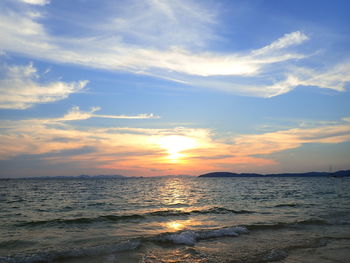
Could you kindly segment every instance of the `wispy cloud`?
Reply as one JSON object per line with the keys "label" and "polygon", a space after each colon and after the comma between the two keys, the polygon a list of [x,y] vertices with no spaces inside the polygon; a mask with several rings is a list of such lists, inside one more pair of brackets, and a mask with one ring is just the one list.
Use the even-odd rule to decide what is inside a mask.
{"label": "wispy cloud", "polygon": [[50,1],[48,0],[18,0],[18,1],[28,4],[36,5],[40,5],[42,6],[50,3]]}
{"label": "wispy cloud", "polygon": [[148,114],[128,115],[106,115],[96,114],[94,113],[102,108],[98,107],[93,107],[88,111],[82,111],[78,106],[74,106],[70,111],[61,118],[47,119],[49,121],[61,122],[65,121],[82,120],[93,118],[99,118],[120,119],[157,119],[161,117],[155,115],[152,113]]}
{"label": "wispy cloud", "polygon": [[270,91],[270,96],[274,96],[285,93],[293,89],[298,86],[314,86],[316,87],[330,89],[341,92],[346,90],[345,87],[348,82],[350,82],[350,62],[345,62],[336,65],[331,68],[326,69],[322,70],[314,70],[306,68],[295,68],[290,71],[287,75],[286,79],[269,86],[265,86],[264,89]]}
{"label": "wispy cloud", "polygon": [[344,117],[343,120],[347,122],[350,122],[350,117]]}
{"label": "wispy cloud", "polygon": [[217,38],[212,26],[216,24],[215,19],[217,15],[213,9],[211,10],[195,1],[186,1],[176,0],[172,1],[156,0],[146,0],[144,1],[130,0],[128,1],[122,1],[125,5],[118,3],[117,6],[110,3],[106,3],[113,11],[103,24],[94,25],[100,31],[108,35],[117,33],[123,42],[133,45],[141,45],[150,48],[166,48],[170,46],[193,47],[201,47],[206,46],[208,41]]}
{"label": "wispy cloud", "polygon": [[309,128],[297,128],[260,134],[246,135],[242,135],[234,138],[231,150],[237,154],[246,156],[265,155],[286,150],[297,148],[304,144],[311,143],[340,143],[350,141],[350,125],[346,123],[335,125],[324,125],[319,127]]}
{"label": "wispy cloud", "polygon": [[[31,9],[6,9],[0,15],[0,29],[2,33],[0,48],[4,50],[59,63],[68,63],[107,70],[123,71],[154,76],[198,87],[223,90],[236,94],[250,96],[271,97],[286,93],[300,85],[313,86],[343,91],[349,75],[349,62],[344,57],[344,62],[330,64],[322,70],[313,70],[296,66],[297,61],[304,61],[315,55],[295,48],[312,39],[305,33],[300,31],[290,32],[258,49],[248,49],[238,52],[215,52],[210,45],[221,37],[218,33],[218,10],[201,2],[175,0],[177,1],[148,0],[141,2],[131,0],[121,4],[105,3],[110,10],[104,10],[104,16],[92,23],[89,14],[74,14],[84,23],[72,25],[82,29],[78,37],[64,34],[57,36],[50,33],[50,24],[41,21],[50,21],[50,13],[44,13],[33,5]],[[46,3],[46,1],[30,0],[34,3]],[[73,20],[65,23],[74,23]]]}
{"label": "wispy cloud", "polygon": [[[216,14],[211,10],[191,1],[162,1],[148,0],[139,5],[131,1],[131,5],[125,10],[117,9],[117,15],[111,15],[103,20],[105,24],[91,25],[91,34],[77,38],[50,35],[45,25],[39,22],[40,12],[11,10],[0,15],[0,28],[4,36],[0,41],[0,47],[6,50],[61,63],[71,63],[96,68],[124,71],[155,76],[196,86],[220,89],[240,94],[258,96],[270,96],[272,89],[261,84],[257,90],[249,85],[238,85],[233,83],[239,83],[235,77],[242,77],[248,80],[252,79],[255,84],[269,80],[259,75],[275,64],[303,59],[307,55],[300,53],[293,52],[289,49],[310,39],[304,33],[297,31],[285,35],[260,49],[229,53],[220,53],[212,51],[203,51],[205,46],[217,37],[212,28],[216,26]],[[199,51],[193,52],[196,47]],[[198,49],[198,44],[203,47]],[[279,91],[272,95],[277,95]]]}
{"label": "wispy cloud", "polygon": [[78,92],[82,90],[87,85],[88,81],[71,82],[67,83],[61,81],[57,81],[45,83],[39,83],[40,78],[37,69],[31,64],[24,66],[18,65],[14,66],[2,65],[1,68],[3,73],[0,77],[0,108],[7,109],[27,109],[38,103],[49,103],[67,98],[70,94]]}
{"label": "wispy cloud", "polygon": [[260,49],[251,52],[255,55],[263,55],[278,51],[294,45],[298,45],[309,39],[309,37],[303,33],[299,31],[289,33],[280,38],[268,45]]}

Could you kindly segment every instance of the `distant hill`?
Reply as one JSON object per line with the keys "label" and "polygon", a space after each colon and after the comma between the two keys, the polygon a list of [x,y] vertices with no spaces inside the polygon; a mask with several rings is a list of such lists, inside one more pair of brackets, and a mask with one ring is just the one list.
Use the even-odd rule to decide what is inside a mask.
{"label": "distant hill", "polygon": [[341,170],[336,172],[335,172],[330,175],[333,177],[339,177],[350,176],[350,170]]}
{"label": "distant hill", "polygon": [[114,179],[131,178],[129,177],[128,177],[120,175],[81,175],[77,176],[42,176],[34,177],[16,178],[13,179],[20,179],[31,180],[36,179],[45,180],[64,179]]}
{"label": "distant hill", "polygon": [[317,172],[295,173],[291,173],[271,174],[267,174],[247,173],[242,173],[220,172],[213,172],[205,174],[200,175],[197,177],[341,177],[350,176],[350,170],[341,170],[343,171],[338,171],[333,173],[325,172]]}

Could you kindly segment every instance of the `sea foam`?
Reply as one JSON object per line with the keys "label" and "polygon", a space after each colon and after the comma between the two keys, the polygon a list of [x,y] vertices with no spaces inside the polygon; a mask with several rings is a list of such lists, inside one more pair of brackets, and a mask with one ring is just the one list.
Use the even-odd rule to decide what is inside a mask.
{"label": "sea foam", "polygon": [[227,236],[235,237],[240,235],[241,234],[245,234],[249,233],[248,229],[242,226],[238,227],[231,227],[216,229],[195,231],[189,230],[176,233],[163,235],[159,237],[158,237],[157,241],[162,241],[176,243],[174,244],[194,245],[198,240],[205,239],[222,237]]}

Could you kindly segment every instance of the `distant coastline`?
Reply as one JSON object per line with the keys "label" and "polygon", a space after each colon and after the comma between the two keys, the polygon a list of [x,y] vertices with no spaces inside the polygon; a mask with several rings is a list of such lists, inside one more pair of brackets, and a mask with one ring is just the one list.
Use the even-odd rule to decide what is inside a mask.
{"label": "distant coastline", "polygon": [[0,180],[37,180],[35,179],[46,180],[65,179],[110,179],[116,179],[135,178],[139,178],[137,177],[129,177],[121,175],[79,175],[77,176],[46,176],[28,177],[8,178],[0,178]]}
{"label": "distant coastline", "polygon": [[85,174],[74,176],[44,176],[28,177],[6,178],[0,178],[0,180],[62,180],[72,180],[77,179],[81,180],[98,179],[125,179],[148,178],[153,178],[162,177],[166,178],[173,177],[199,177],[203,178],[232,177],[258,177],[262,178],[271,177],[333,177],[337,178],[344,177],[350,177],[350,170],[340,170],[335,172],[316,172],[294,173],[282,173],[270,174],[248,173],[244,173],[222,172],[214,172],[203,174],[198,176],[184,175],[175,175],[153,176],[148,177],[138,176],[110,175],[85,175]]}
{"label": "distant coastline", "polygon": [[197,177],[265,177],[317,177],[349,177],[350,175],[350,170],[339,170],[341,171],[333,172],[317,172],[295,173],[291,173],[269,174],[247,173],[242,173],[222,172],[213,172],[200,175]]}

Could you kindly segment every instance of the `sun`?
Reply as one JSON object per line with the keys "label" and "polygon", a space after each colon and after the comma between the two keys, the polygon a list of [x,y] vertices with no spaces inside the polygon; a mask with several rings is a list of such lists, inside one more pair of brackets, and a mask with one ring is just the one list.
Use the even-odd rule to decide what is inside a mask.
{"label": "sun", "polygon": [[164,149],[168,152],[168,154],[167,158],[174,162],[178,162],[181,159],[187,156],[183,151],[194,148],[197,146],[197,141],[193,138],[185,136],[175,135],[171,135],[169,136],[165,136],[159,139],[158,144]]}

